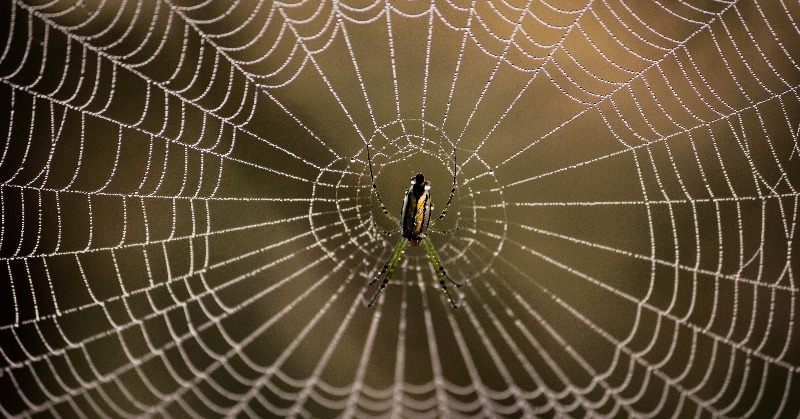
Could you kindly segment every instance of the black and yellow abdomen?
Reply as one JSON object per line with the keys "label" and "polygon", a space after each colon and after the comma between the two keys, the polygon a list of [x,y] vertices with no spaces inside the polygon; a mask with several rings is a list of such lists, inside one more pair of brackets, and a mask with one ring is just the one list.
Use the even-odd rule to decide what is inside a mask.
{"label": "black and yellow abdomen", "polygon": [[402,225],[402,236],[408,240],[412,246],[416,246],[426,236],[431,215],[430,186],[430,182],[425,182],[423,174],[417,174],[412,180],[412,185],[408,190],[405,196],[401,215]]}

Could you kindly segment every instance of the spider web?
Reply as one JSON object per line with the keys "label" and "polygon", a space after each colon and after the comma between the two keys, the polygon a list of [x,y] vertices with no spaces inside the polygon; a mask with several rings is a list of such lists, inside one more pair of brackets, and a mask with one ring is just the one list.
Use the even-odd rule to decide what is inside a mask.
{"label": "spider web", "polygon": [[[629,0],[519,1],[264,2],[51,0],[3,2],[0,66],[2,117],[0,272],[0,415],[76,416],[368,416],[797,416],[800,412],[797,261],[800,104],[800,6],[789,0],[638,2]],[[462,309],[449,308],[423,251],[411,247],[376,307],[368,310],[361,301],[376,289],[365,285],[384,263],[397,239],[379,232],[395,226],[377,209],[365,157],[369,144],[383,201],[396,212],[409,177],[420,170],[433,182],[434,212],[445,208],[454,154],[458,162],[458,190],[441,228],[464,225],[456,234],[431,236],[452,278],[468,283],[459,289]]]}

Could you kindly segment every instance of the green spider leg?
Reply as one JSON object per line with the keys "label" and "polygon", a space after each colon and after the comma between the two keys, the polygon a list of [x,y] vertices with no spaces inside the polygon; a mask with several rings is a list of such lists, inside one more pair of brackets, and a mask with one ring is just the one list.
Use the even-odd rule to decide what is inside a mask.
{"label": "green spider leg", "polygon": [[462,220],[454,227],[453,228],[444,230],[433,227],[433,226],[429,227],[429,231],[436,233],[447,235],[454,233],[460,230],[467,224],[467,220]]}
{"label": "green spider leg", "polygon": [[369,145],[367,145],[367,149],[368,159],[370,174],[372,182],[372,187],[382,210],[386,216],[396,223],[399,223],[399,219],[390,213],[383,203],[380,195],[378,189],[373,172],[373,168],[371,160],[371,157],[369,149]]}
{"label": "green spider leg", "polygon": [[377,280],[383,276],[384,278],[379,288],[367,304],[367,307],[372,307],[373,305],[384,289],[393,275],[395,269],[401,260],[402,254],[409,240],[401,237],[390,256],[388,260],[376,277],[369,282],[369,285],[374,284]]}
{"label": "green spider leg", "polygon": [[387,230],[376,224],[378,223],[373,222],[373,227],[380,233],[387,236],[390,236],[400,231],[402,229],[399,227],[395,228],[391,230]]}
{"label": "green spider leg", "polygon": [[428,258],[433,266],[439,281],[441,287],[451,305],[456,309],[460,306],[456,303],[453,299],[447,287],[445,279],[457,287],[458,289],[462,284],[456,282],[450,278],[442,264],[438,255],[429,236],[426,236],[423,241]]}
{"label": "green spider leg", "polygon": [[[453,150],[453,182],[451,190],[449,196],[448,200],[443,210],[438,217],[433,221],[434,223],[443,219],[444,219],[451,204],[456,191],[457,183],[457,172],[456,149],[454,145]],[[430,210],[433,210],[432,205]]]}

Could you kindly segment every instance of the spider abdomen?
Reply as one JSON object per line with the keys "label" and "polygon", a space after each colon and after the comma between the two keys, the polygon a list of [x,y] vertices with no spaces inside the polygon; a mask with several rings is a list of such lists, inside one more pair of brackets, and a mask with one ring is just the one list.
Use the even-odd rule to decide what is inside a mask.
{"label": "spider abdomen", "polygon": [[401,214],[402,232],[402,236],[408,240],[412,246],[416,246],[426,236],[430,220],[431,210],[430,191],[430,182],[425,182],[423,175],[419,174],[412,179],[412,185],[408,190],[404,198],[403,207]]}

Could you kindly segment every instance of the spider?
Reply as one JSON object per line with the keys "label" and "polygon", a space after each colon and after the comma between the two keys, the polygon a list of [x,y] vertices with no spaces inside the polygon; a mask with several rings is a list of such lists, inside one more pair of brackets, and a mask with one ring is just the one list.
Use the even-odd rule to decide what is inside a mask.
{"label": "spider", "polygon": [[[433,206],[430,193],[431,183],[425,179],[421,172],[410,178],[411,186],[405,194],[400,219],[393,216],[387,209],[381,199],[373,172],[370,151],[367,145],[367,151],[372,187],[383,212],[386,216],[400,226],[390,231],[381,230],[385,235],[392,235],[400,231],[402,235],[388,259],[376,277],[369,282],[371,286],[383,276],[382,283],[366,306],[372,307],[392,277],[395,269],[399,263],[406,245],[417,246],[422,243],[439,280],[441,288],[453,308],[458,309],[458,305],[453,299],[447,287],[446,281],[458,287],[462,285],[450,278],[441,262],[428,233]],[[451,204],[456,190],[457,176],[456,155],[453,147],[453,183],[447,203],[440,215],[432,222],[435,223],[444,219]],[[448,234],[459,229],[458,227],[451,230],[439,230],[431,227],[430,231],[444,234]]]}

